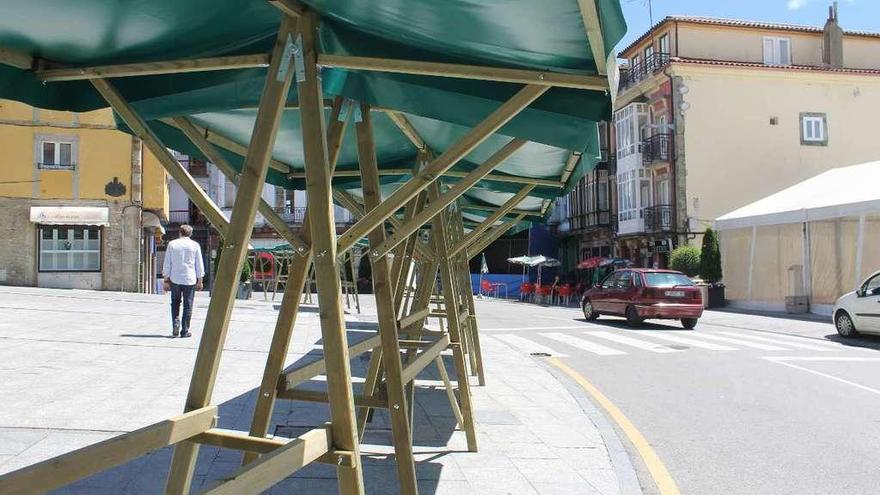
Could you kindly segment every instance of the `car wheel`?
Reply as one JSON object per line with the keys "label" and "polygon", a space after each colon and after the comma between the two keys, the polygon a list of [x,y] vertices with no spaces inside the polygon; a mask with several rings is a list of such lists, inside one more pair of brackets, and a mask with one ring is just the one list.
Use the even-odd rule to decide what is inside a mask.
{"label": "car wheel", "polygon": [[839,310],[835,318],[835,327],[840,336],[847,338],[856,337],[858,333],[850,316],[846,311]]}
{"label": "car wheel", "polygon": [[696,326],[698,319],[696,318],[682,318],[681,321],[682,327],[689,330],[694,328]]}
{"label": "car wheel", "polygon": [[599,318],[599,313],[594,310],[592,304],[590,300],[585,300],[583,303],[582,308],[585,318],[589,321],[593,321]]}
{"label": "car wheel", "polygon": [[634,306],[628,306],[625,313],[627,324],[631,327],[636,327],[642,324],[644,320],[639,316],[637,311]]}

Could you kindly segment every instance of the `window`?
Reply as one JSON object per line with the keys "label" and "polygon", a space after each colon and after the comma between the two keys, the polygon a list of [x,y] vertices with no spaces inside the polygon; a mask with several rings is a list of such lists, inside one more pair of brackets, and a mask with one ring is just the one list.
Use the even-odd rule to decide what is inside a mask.
{"label": "window", "polygon": [[623,221],[632,220],[638,217],[637,211],[637,202],[636,191],[638,179],[635,169],[618,175],[618,209],[619,221]]}
{"label": "window", "polygon": [[644,49],[644,59],[646,63],[647,64],[651,64],[651,62],[653,58],[654,52],[654,48],[653,44],[648,46]]}
{"label": "window", "polygon": [[665,287],[688,286],[694,286],[695,284],[686,276],[681,274],[664,272],[657,272],[655,273],[646,273],[647,285],[651,287]]}
{"label": "window", "polygon": [[39,169],[45,169],[72,170],[76,168],[76,161],[77,145],[73,137],[66,138],[62,136],[37,136],[37,163]]}
{"label": "window", "polygon": [[669,185],[670,183],[668,178],[664,177],[657,184],[657,204],[662,205],[670,205]]}
{"label": "window", "polygon": [[616,130],[617,158],[621,159],[637,152],[639,136],[638,132],[644,126],[647,121],[647,105],[643,103],[633,103],[614,113],[614,119]]}
{"label": "window", "polygon": [[634,71],[640,63],[640,59],[639,55],[635,55],[630,59],[631,65],[631,71]]}
{"label": "window", "polygon": [[669,35],[664,33],[659,39],[659,52],[662,54],[670,54],[669,47]]}
{"label": "window", "polygon": [[764,63],[767,65],[777,65],[784,66],[791,65],[790,38],[772,37],[763,37],[763,51]]}
{"label": "window", "polygon": [[40,226],[39,231],[40,238],[39,251],[39,272],[77,272],[81,271],[90,272],[101,271],[101,227],[54,226]]}
{"label": "window", "polygon": [[606,277],[603,281],[601,287],[604,289],[610,289],[615,287],[621,275],[621,272],[613,272]]}
{"label": "window", "polygon": [[801,144],[806,145],[814,145],[823,146],[827,145],[827,124],[826,115],[822,113],[800,113],[801,127]]}

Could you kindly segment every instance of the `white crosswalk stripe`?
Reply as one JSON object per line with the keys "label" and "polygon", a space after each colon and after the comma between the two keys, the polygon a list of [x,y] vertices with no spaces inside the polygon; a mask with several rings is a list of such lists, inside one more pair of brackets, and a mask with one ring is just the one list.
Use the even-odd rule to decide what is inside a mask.
{"label": "white crosswalk stripe", "polygon": [[682,352],[678,349],[673,349],[660,344],[653,343],[614,333],[602,331],[592,331],[588,332],[585,332],[585,335],[601,338],[640,349],[660,353]]}
{"label": "white crosswalk stripe", "polygon": [[719,331],[718,333],[745,339],[767,342],[802,349],[825,352],[841,351],[841,345],[831,342],[811,341],[807,342],[807,339],[776,334],[771,337],[758,336],[751,333],[723,331]]}
{"label": "white crosswalk stripe", "polygon": [[728,337],[721,336],[709,333],[702,332],[700,333],[690,334],[690,336],[713,340],[730,344],[740,345],[739,346],[771,351],[789,351],[793,349],[768,344],[750,341],[745,339]]}
{"label": "white crosswalk stripe", "polygon": [[529,354],[537,352],[549,354],[558,357],[568,357],[567,355],[556,351],[548,347],[517,335],[513,334],[493,334],[493,337],[498,339]]}
{"label": "white crosswalk stripe", "polygon": [[640,331],[637,333],[642,336],[664,340],[694,347],[718,351],[732,351],[737,349],[733,347],[697,340],[693,338],[686,337],[675,335],[670,335],[669,333],[662,331],[652,331],[648,332]]}
{"label": "white crosswalk stripe", "polygon": [[541,336],[558,341],[571,346],[596,354],[605,356],[610,355],[620,355],[627,354],[626,352],[615,349],[566,334],[562,333],[540,333]]}

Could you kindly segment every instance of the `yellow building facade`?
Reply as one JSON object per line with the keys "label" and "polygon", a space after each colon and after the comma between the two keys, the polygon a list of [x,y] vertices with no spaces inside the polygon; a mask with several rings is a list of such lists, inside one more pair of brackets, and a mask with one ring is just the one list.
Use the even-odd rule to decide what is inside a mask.
{"label": "yellow building facade", "polygon": [[137,138],[117,130],[110,109],[81,113],[48,111],[5,100],[0,102],[0,212],[0,284],[151,292],[155,284],[155,244],[168,215],[168,180],[162,167]]}

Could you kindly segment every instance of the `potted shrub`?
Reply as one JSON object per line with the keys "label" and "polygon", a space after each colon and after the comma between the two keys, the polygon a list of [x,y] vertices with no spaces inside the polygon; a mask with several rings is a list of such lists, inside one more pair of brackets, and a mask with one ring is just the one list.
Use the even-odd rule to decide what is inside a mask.
{"label": "potted shrub", "polygon": [[725,288],[722,282],[722,271],[720,251],[717,235],[712,228],[707,228],[704,234],[702,246],[702,253],[700,263],[700,274],[702,279],[709,284],[708,293],[708,307],[712,308],[717,307],[723,307],[725,304]]}
{"label": "potted shrub", "polygon": [[700,249],[695,246],[687,245],[683,245],[673,250],[670,256],[670,268],[681,272],[690,277],[696,277],[700,270],[700,260],[701,256]]}
{"label": "potted shrub", "polygon": [[[252,294],[251,277],[252,269],[249,261],[245,258],[239,278],[239,283],[236,295],[236,299],[249,300]],[[222,249],[224,242],[221,238],[213,263],[216,275],[216,267],[219,266],[219,261],[221,257]]]}

